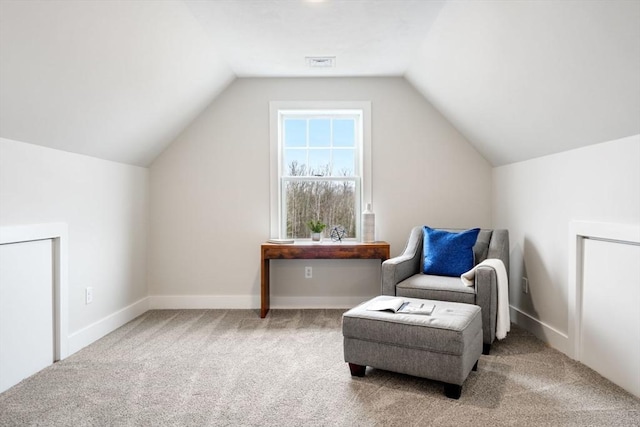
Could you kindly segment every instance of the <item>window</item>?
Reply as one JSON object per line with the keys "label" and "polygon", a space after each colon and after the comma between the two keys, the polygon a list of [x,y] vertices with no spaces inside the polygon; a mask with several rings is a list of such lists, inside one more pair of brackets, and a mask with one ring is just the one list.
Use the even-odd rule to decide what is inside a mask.
{"label": "window", "polygon": [[362,102],[352,103],[337,102],[333,103],[296,103],[272,102],[271,110],[271,237],[302,239],[309,238],[310,233],[306,224],[310,220],[320,220],[330,227],[340,225],[346,229],[348,239],[360,239],[360,220],[363,200],[370,201],[370,139],[369,124],[370,110],[369,103]]}

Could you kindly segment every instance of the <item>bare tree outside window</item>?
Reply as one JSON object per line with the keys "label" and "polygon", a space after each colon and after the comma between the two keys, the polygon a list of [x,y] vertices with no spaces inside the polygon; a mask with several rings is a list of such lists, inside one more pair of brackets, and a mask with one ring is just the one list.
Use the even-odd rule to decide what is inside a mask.
{"label": "bare tree outside window", "polygon": [[355,237],[356,228],[355,215],[355,200],[356,196],[355,181],[347,179],[345,174],[345,180],[327,180],[322,178],[328,175],[329,168],[328,164],[320,170],[307,170],[306,166],[293,161],[289,165],[289,177],[305,177],[306,179],[294,180],[288,180],[285,187],[287,214],[287,237],[294,238],[308,238],[310,233],[306,224],[310,219],[319,220],[328,225],[329,229],[334,226],[341,225],[347,232],[347,237]]}

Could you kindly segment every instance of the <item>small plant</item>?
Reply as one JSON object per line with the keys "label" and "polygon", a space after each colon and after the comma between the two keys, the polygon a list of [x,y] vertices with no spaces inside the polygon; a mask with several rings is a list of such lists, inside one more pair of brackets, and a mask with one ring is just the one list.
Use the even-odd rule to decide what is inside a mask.
{"label": "small plant", "polygon": [[310,220],[307,223],[307,225],[312,232],[315,233],[320,233],[326,228],[326,224],[319,220],[318,221]]}

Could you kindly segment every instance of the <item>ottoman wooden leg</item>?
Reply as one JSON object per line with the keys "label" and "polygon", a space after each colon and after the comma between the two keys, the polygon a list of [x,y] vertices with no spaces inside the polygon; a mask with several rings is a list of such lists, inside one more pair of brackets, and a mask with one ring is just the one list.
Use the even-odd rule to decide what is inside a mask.
{"label": "ottoman wooden leg", "polygon": [[365,376],[366,366],[358,365],[359,364],[348,363],[350,370],[352,376],[363,377]]}
{"label": "ottoman wooden leg", "polygon": [[455,399],[459,399],[461,395],[462,386],[460,385],[445,383],[444,388],[445,395],[449,398]]}
{"label": "ottoman wooden leg", "polygon": [[489,355],[490,353],[491,348],[491,344],[484,344],[483,342],[483,349],[482,354],[485,355]]}
{"label": "ottoman wooden leg", "polygon": [[472,369],[473,371],[477,371],[478,369],[478,361],[476,361]]}

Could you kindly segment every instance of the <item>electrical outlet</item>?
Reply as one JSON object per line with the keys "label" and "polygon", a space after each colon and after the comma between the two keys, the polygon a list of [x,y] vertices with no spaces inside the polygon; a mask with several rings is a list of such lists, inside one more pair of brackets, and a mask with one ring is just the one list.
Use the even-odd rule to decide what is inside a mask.
{"label": "electrical outlet", "polygon": [[91,304],[93,300],[93,288],[91,287],[87,287],[85,290],[85,303],[87,304]]}
{"label": "electrical outlet", "polygon": [[529,293],[529,287],[528,280],[526,277],[522,277],[522,293],[527,294]]}
{"label": "electrical outlet", "polygon": [[305,278],[308,279],[312,278],[312,267],[310,266],[306,266],[305,269]]}

